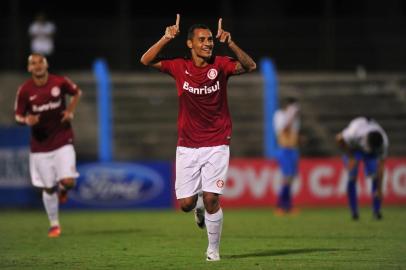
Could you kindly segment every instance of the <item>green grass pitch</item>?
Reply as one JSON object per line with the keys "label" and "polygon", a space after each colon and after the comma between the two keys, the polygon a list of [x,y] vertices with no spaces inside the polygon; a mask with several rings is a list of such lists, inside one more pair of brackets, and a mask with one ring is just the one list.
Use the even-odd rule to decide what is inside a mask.
{"label": "green grass pitch", "polygon": [[177,269],[228,269],[232,270],[247,269],[251,270],[264,269],[406,269],[406,207],[384,207],[384,219],[380,221],[373,221],[369,207],[361,210],[361,219],[357,222],[351,221],[346,208],[304,209],[296,216],[277,217],[272,214],[271,209],[239,210],[225,209],[221,251],[222,260],[218,262],[206,262],[204,254],[207,244],[206,231],[198,229],[194,222],[193,214],[176,211],[62,211],[60,215],[63,231],[62,237],[55,239],[47,239],[48,223],[44,211],[28,211],[0,210],[0,269]]}

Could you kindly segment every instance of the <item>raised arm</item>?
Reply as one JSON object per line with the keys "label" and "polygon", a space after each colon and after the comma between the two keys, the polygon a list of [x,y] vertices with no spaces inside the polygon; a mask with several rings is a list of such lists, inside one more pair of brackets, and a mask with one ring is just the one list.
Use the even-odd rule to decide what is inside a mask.
{"label": "raised arm", "polygon": [[348,154],[350,151],[348,146],[344,139],[343,134],[342,136],[342,132],[336,134],[335,139],[337,145],[340,149],[341,150],[345,153]]}
{"label": "raised arm", "polygon": [[292,128],[295,121],[299,116],[300,108],[299,110],[299,105],[295,103],[292,104],[287,107],[287,119],[285,127],[283,128],[283,132],[289,132]]}
{"label": "raised arm", "polygon": [[347,155],[348,159],[346,166],[348,170],[351,170],[355,168],[357,164],[357,162],[355,158],[352,150],[349,145],[348,145],[344,139],[342,132],[341,132],[337,134],[336,135],[335,140],[337,145],[344,154]]}
{"label": "raised arm", "polygon": [[250,72],[256,69],[256,64],[252,58],[240,48],[238,46],[232,39],[230,33],[222,29],[222,18],[220,18],[218,22],[218,29],[217,33],[216,38],[218,38],[221,43],[226,43],[231,50],[235,55],[238,61],[236,67],[234,74],[239,74],[247,72]]}
{"label": "raised arm", "polygon": [[177,14],[176,21],[175,25],[170,26],[166,27],[165,34],[153,45],[143,54],[140,60],[141,63],[147,66],[151,66],[159,69],[161,66],[161,62],[156,62],[156,58],[163,48],[173,39],[178,35],[180,31],[179,30],[180,16],[181,15]]}

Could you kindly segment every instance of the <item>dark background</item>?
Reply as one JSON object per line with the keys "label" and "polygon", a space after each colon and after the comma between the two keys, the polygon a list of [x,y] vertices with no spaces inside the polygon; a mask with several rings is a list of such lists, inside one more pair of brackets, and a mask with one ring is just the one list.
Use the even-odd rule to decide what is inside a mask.
{"label": "dark background", "polygon": [[[100,57],[107,59],[111,68],[115,70],[146,70],[139,63],[139,59],[143,52],[163,35],[166,26],[174,24],[176,13],[181,13],[181,35],[164,51],[170,56],[186,54],[185,42],[187,29],[192,23],[204,23],[216,31],[218,18],[223,16],[223,28],[231,33],[234,40],[257,61],[263,57],[271,57],[275,62],[279,70],[332,71],[353,71],[359,64],[372,71],[404,71],[406,64],[406,1],[397,0],[381,1],[360,0],[356,1],[323,0],[301,1],[288,0],[278,1],[262,1],[258,0],[242,1],[221,0],[217,1],[132,1],[128,0],[106,1],[67,1],[45,0],[39,1],[17,0],[7,0],[0,3],[0,70],[22,70],[25,66],[25,60],[29,52],[29,38],[27,33],[29,25],[38,12],[45,12],[50,20],[56,24],[55,51],[51,61],[51,67],[61,69],[90,69],[94,59]],[[224,50],[219,44],[218,48],[223,54]]]}

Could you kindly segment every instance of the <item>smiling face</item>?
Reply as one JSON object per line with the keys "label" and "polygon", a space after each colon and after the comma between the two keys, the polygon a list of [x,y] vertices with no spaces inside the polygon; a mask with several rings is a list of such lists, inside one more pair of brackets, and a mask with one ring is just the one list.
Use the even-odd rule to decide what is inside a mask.
{"label": "smiling face", "polygon": [[187,40],[187,46],[191,49],[192,57],[195,59],[199,58],[203,59],[207,61],[211,58],[214,46],[214,42],[212,34],[210,30],[201,28],[197,28],[193,30],[193,36]]}
{"label": "smiling face", "polygon": [[48,64],[46,58],[43,56],[39,54],[31,54],[28,59],[28,71],[36,78],[40,78],[46,76],[48,68]]}

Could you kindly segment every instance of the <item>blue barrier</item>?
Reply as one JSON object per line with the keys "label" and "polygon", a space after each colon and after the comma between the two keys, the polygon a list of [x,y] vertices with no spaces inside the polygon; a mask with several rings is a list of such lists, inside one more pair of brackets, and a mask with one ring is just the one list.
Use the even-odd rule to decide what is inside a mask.
{"label": "blue barrier", "polygon": [[276,153],[278,148],[276,139],[276,135],[274,129],[273,120],[273,116],[275,112],[278,108],[278,87],[277,76],[275,68],[271,60],[267,58],[263,58],[260,63],[260,68],[264,81],[264,153],[266,158],[275,158]]}
{"label": "blue barrier", "polygon": [[94,63],[93,68],[94,76],[96,77],[97,85],[98,109],[98,117],[99,125],[98,134],[99,142],[98,146],[99,154],[99,160],[102,162],[107,162],[112,161],[112,129],[111,122],[112,118],[111,103],[111,82],[107,64],[103,59],[97,59]]}

